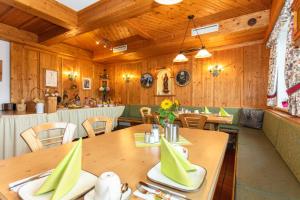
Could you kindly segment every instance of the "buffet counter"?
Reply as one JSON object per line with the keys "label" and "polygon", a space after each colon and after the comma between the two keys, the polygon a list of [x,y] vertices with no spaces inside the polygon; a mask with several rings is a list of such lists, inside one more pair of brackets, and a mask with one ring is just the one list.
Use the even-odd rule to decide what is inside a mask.
{"label": "buffet counter", "polygon": [[124,110],[125,106],[117,106],[113,107],[105,107],[91,108],[71,109],[67,109],[59,110],[55,113],[35,114],[26,113],[10,112],[2,112],[0,116],[0,159],[5,159],[26,153],[30,151],[26,144],[20,135],[23,131],[36,125],[47,122],[67,122],[72,123],[77,125],[77,129],[75,133],[74,138],[84,137],[87,135],[82,125],[82,124],[87,118],[95,116],[103,116],[110,117],[114,119],[114,126],[118,125],[117,124],[117,120],[122,114]]}

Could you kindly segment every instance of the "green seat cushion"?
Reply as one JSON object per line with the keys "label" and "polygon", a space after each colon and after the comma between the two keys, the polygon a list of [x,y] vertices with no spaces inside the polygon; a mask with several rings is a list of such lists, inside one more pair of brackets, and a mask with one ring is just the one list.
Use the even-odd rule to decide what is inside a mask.
{"label": "green seat cushion", "polygon": [[125,105],[125,108],[121,116],[122,117],[128,117],[129,113],[130,106],[129,105]]}
{"label": "green seat cushion", "polygon": [[293,200],[300,199],[300,185],[296,178],[282,159],[272,144],[261,130],[252,129],[250,128],[240,127],[238,142],[237,157],[236,191],[236,200],[265,199],[269,200],[274,199],[289,199]]}
{"label": "green seat cushion", "polygon": [[300,183],[300,125],[289,121],[285,119],[281,118],[280,121],[278,131],[277,142],[275,147],[283,159],[297,178]]}
{"label": "green seat cushion", "polygon": [[237,125],[221,124],[219,126],[219,130],[222,131],[226,132],[227,131],[235,132],[239,132],[239,126]]}
{"label": "green seat cushion", "polygon": [[130,105],[128,117],[131,118],[141,118],[140,109],[140,108],[144,106],[142,105]]}
{"label": "green seat cushion", "polygon": [[263,130],[265,134],[274,146],[276,146],[277,145],[278,131],[279,126],[280,122],[280,118],[274,114],[268,111],[265,111],[264,115]]}

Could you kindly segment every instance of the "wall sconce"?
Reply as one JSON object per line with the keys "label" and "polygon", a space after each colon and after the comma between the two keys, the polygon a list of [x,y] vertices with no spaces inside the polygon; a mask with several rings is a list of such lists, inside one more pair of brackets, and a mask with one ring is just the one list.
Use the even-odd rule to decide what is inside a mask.
{"label": "wall sconce", "polygon": [[131,74],[125,74],[121,77],[123,77],[123,81],[124,80],[127,82],[129,82],[134,76]]}
{"label": "wall sconce", "polygon": [[68,75],[69,80],[73,81],[76,80],[77,76],[78,78],[78,73],[76,72],[69,72]]}
{"label": "wall sconce", "polygon": [[213,66],[209,66],[208,71],[209,69],[209,72],[214,76],[212,77],[216,77],[219,76],[222,71],[224,71],[224,67],[221,65],[215,65]]}

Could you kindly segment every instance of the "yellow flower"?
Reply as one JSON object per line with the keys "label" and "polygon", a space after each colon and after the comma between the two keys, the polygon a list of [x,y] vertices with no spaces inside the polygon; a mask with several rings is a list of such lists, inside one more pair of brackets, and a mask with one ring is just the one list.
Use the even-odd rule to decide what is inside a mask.
{"label": "yellow flower", "polygon": [[162,101],[161,106],[162,109],[167,110],[171,108],[173,103],[171,103],[173,102],[168,99],[166,99]]}
{"label": "yellow flower", "polygon": [[178,100],[175,100],[174,102],[176,106],[179,106],[180,104]]}

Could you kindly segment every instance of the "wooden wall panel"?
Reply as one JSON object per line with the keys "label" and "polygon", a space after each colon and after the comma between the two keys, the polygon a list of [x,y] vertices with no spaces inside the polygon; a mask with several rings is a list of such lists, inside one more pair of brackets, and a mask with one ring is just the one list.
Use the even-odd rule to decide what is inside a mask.
{"label": "wooden wall panel", "polygon": [[[11,46],[11,102],[17,102],[22,99],[29,100],[30,98],[30,94],[31,90],[38,86],[39,80],[39,71],[38,67],[39,63],[39,56],[38,52],[32,49],[27,48],[20,44],[14,44],[14,42]],[[31,97],[34,98],[39,96],[37,90],[34,90]]]}
{"label": "wooden wall panel", "polygon": [[[45,69],[52,69],[58,71],[58,92],[62,95],[64,90],[69,91],[69,98],[73,98],[75,93],[79,93],[83,103],[84,97],[98,97],[99,95],[97,91],[98,84],[94,84],[95,82],[99,82],[99,76],[95,76],[96,67],[92,61],[84,58],[79,58],[75,55],[71,57],[47,51],[47,50],[12,42],[11,45],[11,102],[19,102],[23,97],[27,101],[31,100],[30,92],[33,88],[38,87],[45,91]],[[72,83],[68,77],[68,73],[73,71],[78,73],[78,76],[76,80],[76,84],[78,87],[78,91],[70,91]],[[82,77],[88,77],[92,79],[92,90],[82,90]],[[38,97],[39,95],[35,90],[32,97]],[[101,68],[102,65],[97,64],[97,68]]]}
{"label": "wooden wall panel", "polygon": [[268,65],[268,57],[264,56],[268,54],[264,49],[257,46],[250,46],[244,48],[244,60],[243,87],[242,94],[243,100],[243,106],[255,107],[256,106],[264,106],[266,101],[267,87],[267,81],[268,77],[267,76],[268,72],[266,67],[260,67],[263,66]]}
{"label": "wooden wall panel", "polygon": [[61,60],[58,56],[57,54],[46,52],[40,52],[39,57],[39,66],[40,74],[39,72],[40,77],[40,81],[39,85],[42,90],[44,90],[46,89],[45,84],[45,71],[48,70],[54,70],[58,72],[58,87],[57,89],[60,93],[61,83]]}
{"label": "wooden wall panel", "polygon": [[[148,72],[152,73],[155,78],[157,69],[165,67],[172,69],[173,75],[182,69],[188,70],[191,74],[192,80],[187,86],[183,87],[175,86],[175,95],[174,99],[178,99],[182,105],[203,106],[208,106],[243,107],[266,107],[266,97],[268,62],[269,53],[265,48],[263,44],[255,44],[255,45],[240,47],[231,49],[215,51],[210,59],[194,59],[192,55],[189,56],[189,62],[182,64],[173,64],[172,60],[175,56],[174,54],[158,56],[131,63],[122,63],[112,64],[108,67],[115,70],[114,82],[115,82],[114,94],[116,99],[120,99],[124,104],[158,104],[165,98],[155,96],[156,80],[152,88],[148,89],[142,88],[139,82],[141,74]],[[220,64],[224,66],[224,70],[219,77],[212,77],[208,70],[208,66],[216,64]],[[134,79],[127,83],[122,79],[122,75],[127,73],[135,75]]]}

